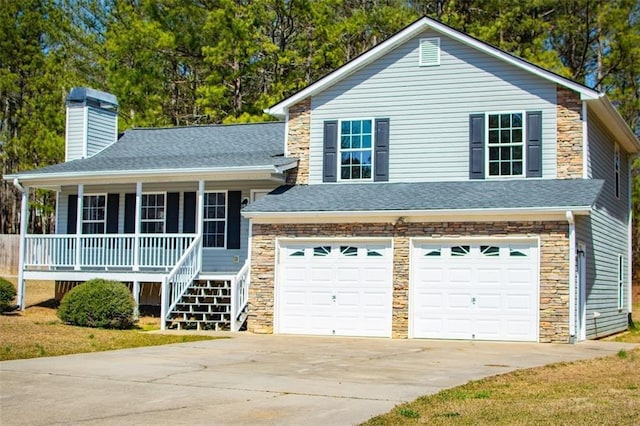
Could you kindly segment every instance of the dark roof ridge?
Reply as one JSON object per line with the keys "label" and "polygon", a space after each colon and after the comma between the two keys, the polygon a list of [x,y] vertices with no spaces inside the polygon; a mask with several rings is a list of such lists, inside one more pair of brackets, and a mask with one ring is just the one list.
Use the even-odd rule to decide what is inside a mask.
{"label": "dark roof ridge", "polygon": [[273,121],[256,122],[234,123],[203,124],[185,125],[176,126],[156,127],[134,127],[127,129],[121,133],[125,133],[129,131],[156,130],[188,129],[199,128],[220,128],[227,127],[256,125],[275,124],[282,124],[285,122],[282,120],[277,120]]}

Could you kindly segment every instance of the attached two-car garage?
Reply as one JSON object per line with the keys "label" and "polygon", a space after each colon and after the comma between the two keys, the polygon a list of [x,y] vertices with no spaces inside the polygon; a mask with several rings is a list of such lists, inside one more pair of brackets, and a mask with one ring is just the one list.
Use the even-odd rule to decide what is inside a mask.
{"label": "attached two-car garage", "polygon": [[[422,338],[537,341],[538,332],[538,246],[535,240],[478,240],[448,241],[415,239],[411,242],[409,297],[409,337]],[[393,247],[391,239],[374,241],[350,239],[333,240],[285,241],[279,245],[276,293],[276,328],[279,333],[384,337],[391,337],[393,304]]]}

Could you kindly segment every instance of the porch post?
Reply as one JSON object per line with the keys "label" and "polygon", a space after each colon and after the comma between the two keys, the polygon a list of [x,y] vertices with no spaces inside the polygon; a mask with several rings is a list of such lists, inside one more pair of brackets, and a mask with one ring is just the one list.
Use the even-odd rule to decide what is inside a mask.
{"label": "porch post", "polygon": [[134,319],[138,320],[139,316],[139,312],[140,292],[140,282],[136,280],[133,281],[132,289],[133,297],[135,302],[134,313]]}
{"label": "porch post", "polygon": [[136,199],[135,222],[134,249],[133,270],[138,272],[140,263],[140,241],[141,219],[142,187],[142,182],[136,182]]}
{"label": "porch post", "polygon": [[165,330],[166,326],[166,320],[169,302],[168,299],[168,281],[166,276],[162,279],[161,288],[161,310],[160,314],[161,320],[161,330]]}
{"label": "porch post", "polygon": [[[202,236],[203,232],[204,204],[204,180],[199,180],[198,195],[197,212],[196,219],[196,231],[198,236]],[[202,253],[204,252],[200,248],[199,253],[198,265],[199,273],[202,268]],[[201,241],[201,248],[204,242]]]}
{"label": "porch post", "polygon": [[24,270],[24,266],[26,247],[26,238],[27,226],[29,218],[28,200],[29,194],[29,188],[25,186],[22,190],[20,221],[20,238],[19,261],[17,293],[17,303],[22,311],[25,309],[25,293]]}
{"label": "porch post", "polygon": [[83,214],[83,204],[84,184],[78,184],[77,193],[78,193],[77,206],[76,228],[75,255],[75,263],[74,270],[81,270],[82,249],[81,244],[82,224]]}

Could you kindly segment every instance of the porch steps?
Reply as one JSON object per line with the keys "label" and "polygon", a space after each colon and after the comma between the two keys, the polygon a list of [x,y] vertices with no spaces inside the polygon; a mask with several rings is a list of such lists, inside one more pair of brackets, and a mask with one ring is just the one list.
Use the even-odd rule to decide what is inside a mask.
{"label": "porch steps", "polygon": [[229,280],[194,280],[170,314],[167,324],[167,328],[181,330],[185,329],[206,330],[231,330],[231,285]]}

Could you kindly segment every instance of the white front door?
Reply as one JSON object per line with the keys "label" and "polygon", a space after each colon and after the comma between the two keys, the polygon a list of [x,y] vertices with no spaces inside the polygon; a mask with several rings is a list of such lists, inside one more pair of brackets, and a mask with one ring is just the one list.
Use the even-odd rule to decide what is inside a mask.
{"label": "white front door", "polygon": [[354,240],[339,241],[317,241],[306,243],[288,243],[280,246],[279,255],[277,316],[277,328],[280,333],[353,336],[391,337],[392,287],[392,255],[390,242],[371,243]]}
{"label": "white front door", "polygon": [[537,341],[538,325],[538,301],[537,242],[510,242],[488,241],[427,242],[414,244],[412,260],[411,299],[412,312],[411,319],[411,336],[425,338],[531,341]]}

